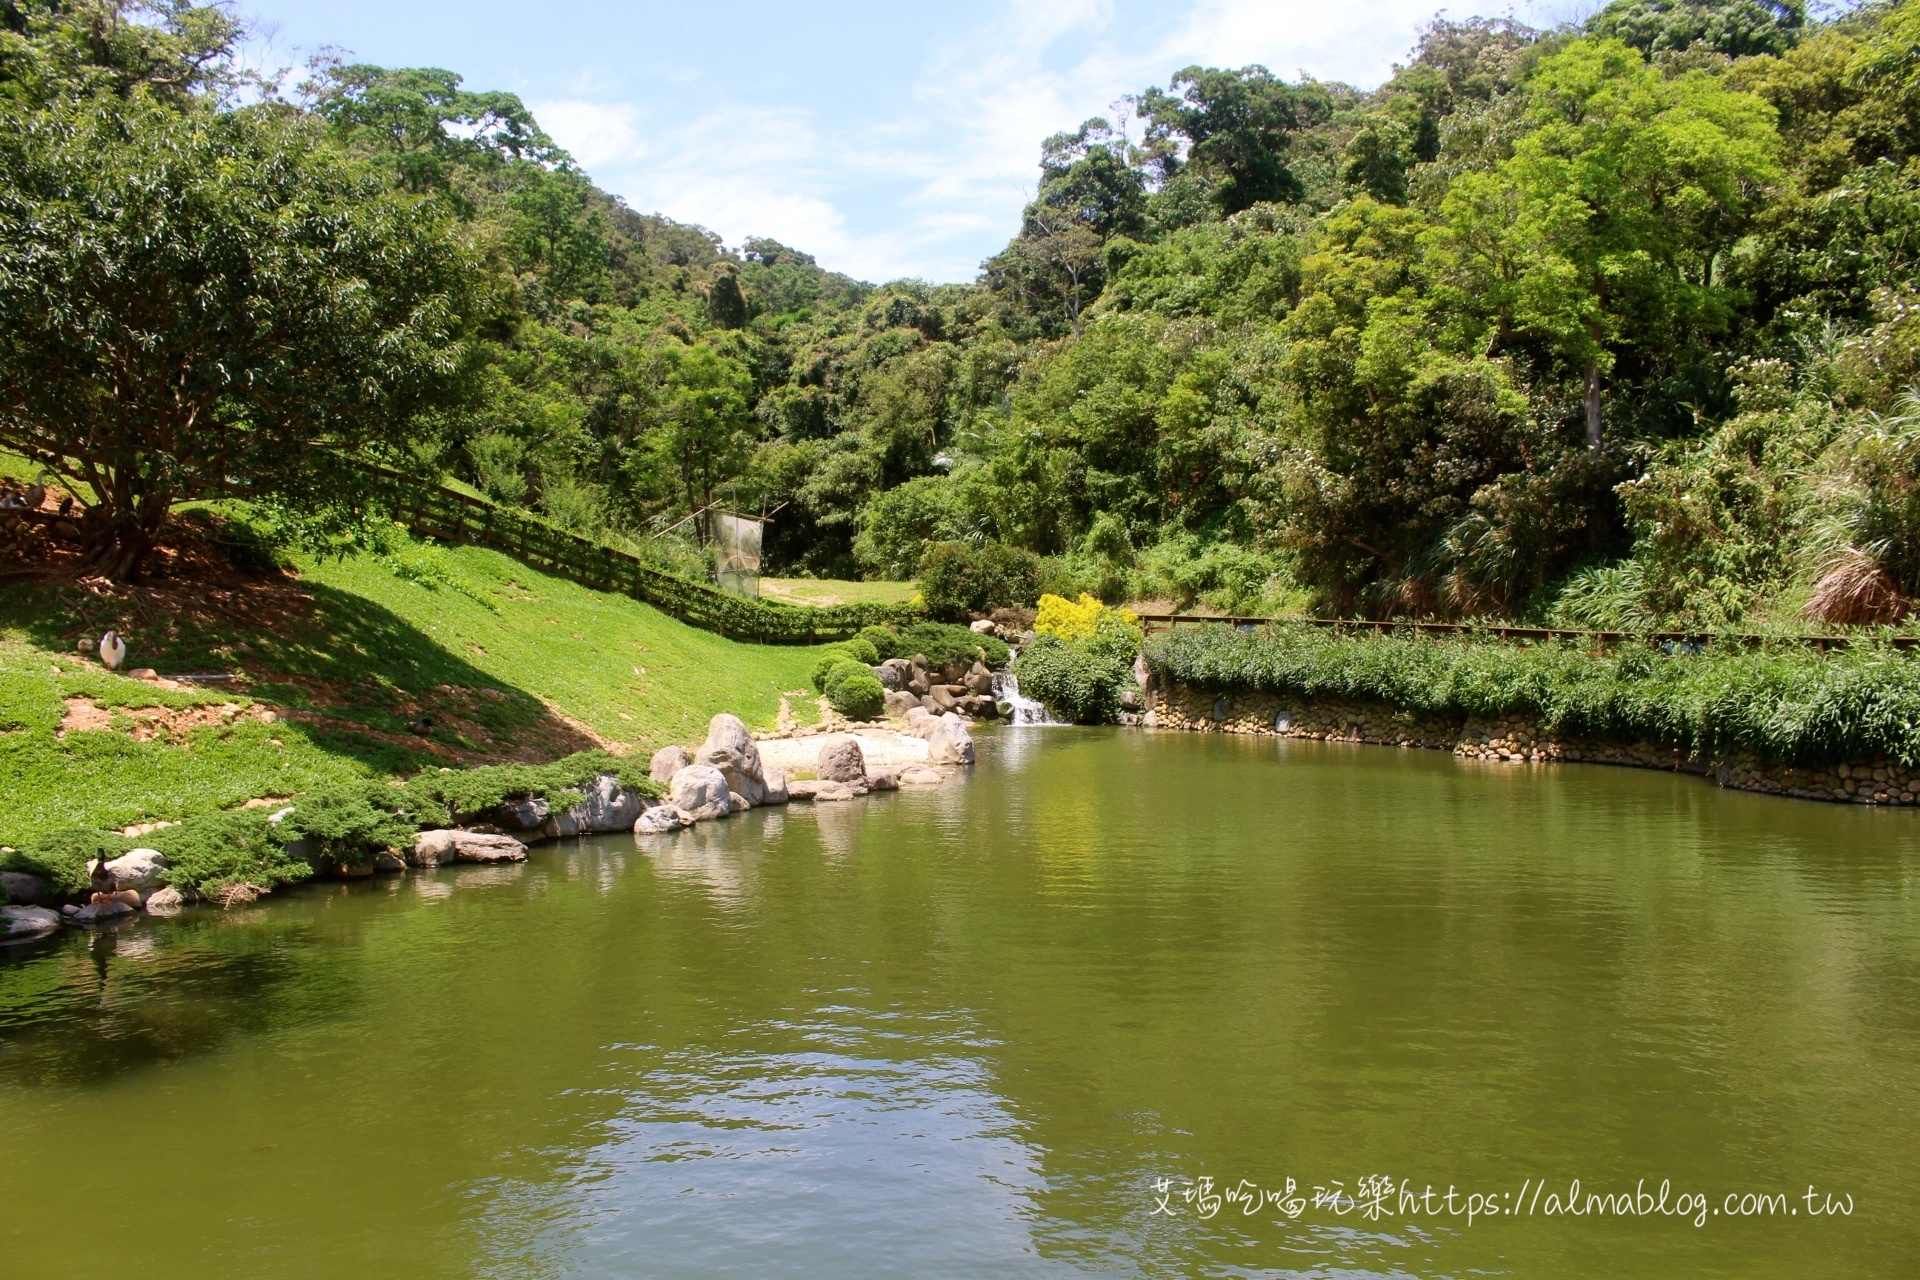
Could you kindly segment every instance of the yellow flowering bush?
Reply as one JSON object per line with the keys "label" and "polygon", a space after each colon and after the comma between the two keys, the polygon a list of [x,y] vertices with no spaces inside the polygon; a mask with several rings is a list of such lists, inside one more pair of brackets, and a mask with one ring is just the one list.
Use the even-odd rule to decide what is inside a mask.
{"label": "yellow flowering bush", "polygon": [[1111,628],[1117,623],[1129,629],[1138,629],[1138,618],[1132,611],[1124,608],[1111,608],[1090,594],[1083,594],[1077,602],[1052,594],[1044,594],[1039,599],[1034,629],[1037,633],[1071,641],[1089,638],[1105,626]]}

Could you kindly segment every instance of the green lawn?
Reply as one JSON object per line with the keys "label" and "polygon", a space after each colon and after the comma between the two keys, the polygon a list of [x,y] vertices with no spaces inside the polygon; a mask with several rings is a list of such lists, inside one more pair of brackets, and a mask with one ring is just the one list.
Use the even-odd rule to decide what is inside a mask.
{"label": "green lawn", "polygon": [[824,607],[839,604],[873,603],[878,604],[903,604],[912,600],[918,592],[913,582],[762,578],[761,583],[762,596],[767,599],[787,603]]}
{"label": "green lawn", "polygon": [[[310,607],[281,608],[299,595],[237,578],[220,608],[202,607],[220,588],[161,584],[137,601],[88,595],[75,588],[8,587],[0,614],[0,844],[17,846],[45,831],[76,825],[109,827],[192,816],[352,774],[389,774],[489,760],[547,760],[602,743],[639,753],[673,742],[697,743],[713,713],[730,710],[756,726],[773,723],[783,691],[805,690],[817,649],[739,644],[683,625],[648,605],[539,574],[495,552],[411,543],[392,556],[299,565]],[[173,673],[232,673],[243,681],[179,694],[110,673],[75,656],[76,636],[95,636],[112,625],[130,635],[129,665]],[[238,703],[240,715],[138,741],[127,708],[215,706]],[[57,735],[69,699],[85,697],[108,711],[109,727]],[[428,740],[408,733],[408,722],[424,714],[436,722]],[[273,724],[259,719],[256,701],[282,714]],[[804,718],[813,705],[811,691],[792,706]]]}

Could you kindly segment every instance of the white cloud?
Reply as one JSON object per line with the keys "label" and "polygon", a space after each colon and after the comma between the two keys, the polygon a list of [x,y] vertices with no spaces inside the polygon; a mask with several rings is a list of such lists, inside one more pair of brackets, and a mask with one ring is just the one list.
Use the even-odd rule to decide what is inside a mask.
{"label": "white cloud", "polygon": [[937,280],[965,280],[1010,236],[1035,181],[1039,142],[1190,64],[1239,66],[1258,62],[1289,78],[1304,69],[1321,78],[1376,84],[1412,44],[1417,28],[1432,15],[1431,0],[1368,0],[1331,6],[1298,0],[1196,0],[1182,18],[1152,34],[1117,18],[1112,0],[1061,0],[1047,5],[1012,3],[916,69],[912,94],[889,119],[825,119],[803,102],[775,109],[730,101],[689,118],[588,96],[531,103],[543,125],[602,184],[638,208],[706,225],[734,245],[751,235],[769,235],[815,254],[823,265],[874,281],[912,275]]}

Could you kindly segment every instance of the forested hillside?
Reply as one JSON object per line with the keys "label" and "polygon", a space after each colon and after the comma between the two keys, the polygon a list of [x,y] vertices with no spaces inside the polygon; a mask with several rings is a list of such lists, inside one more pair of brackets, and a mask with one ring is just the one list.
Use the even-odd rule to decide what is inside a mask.
{"label": "forested hillside", "polygon": [[[511,94],[469,91],[452,72],[328,63],[265,97],[232,69],[233,26],[218,9],[2,2],[0,91],[12,116],[42,118],[104,95],[173,112],[261,118],[378,189],[450,244],[433,367],[449,385],[389,413],[408,428],[347,443],[453,476],[568,526],[640,542],[717,497],[738,509],[779,509],[767,535],[771,572],[910,578],[940,543],[949,569],[993,546],[986,595],[1056,590],[1367,616],[1490,616],[1592,626],[1776,626],[1903,621],[1920,586],[1920,281],[1920,0],[1870,5],[1822,22],[1796,2],[1617,0],[1579,29],[1540,31],[1504,21],[1435,22],[1389,81],[1372,91],[1246,69],[1188,68],[1041,144],[1037,187],[1013,238],[970,285],[861,284],[769,239],[728,247],[702,229],[632,210],[597,189]],[[2,425],[7,444],[52,465],[58,448]]]}

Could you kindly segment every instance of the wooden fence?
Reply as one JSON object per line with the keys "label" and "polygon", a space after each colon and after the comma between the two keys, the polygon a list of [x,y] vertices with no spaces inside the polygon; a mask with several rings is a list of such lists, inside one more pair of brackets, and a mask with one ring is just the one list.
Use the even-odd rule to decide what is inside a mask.
{"label": "wooden fence", "polygon": [[535,569],[599,590],[622,593],[657,607],[688,624],[738,639],[769,643],[809,644],[847,638],[864,626],[909,624],[925,617],[917,607],[908,605],[854,604],[825,607],[793,605],[737,596],[656,568],[632,552],[602,544],[519,511],[383,468],[361,465],[398,519],[416,532],[445,541],[483,546],[502,552]]}

